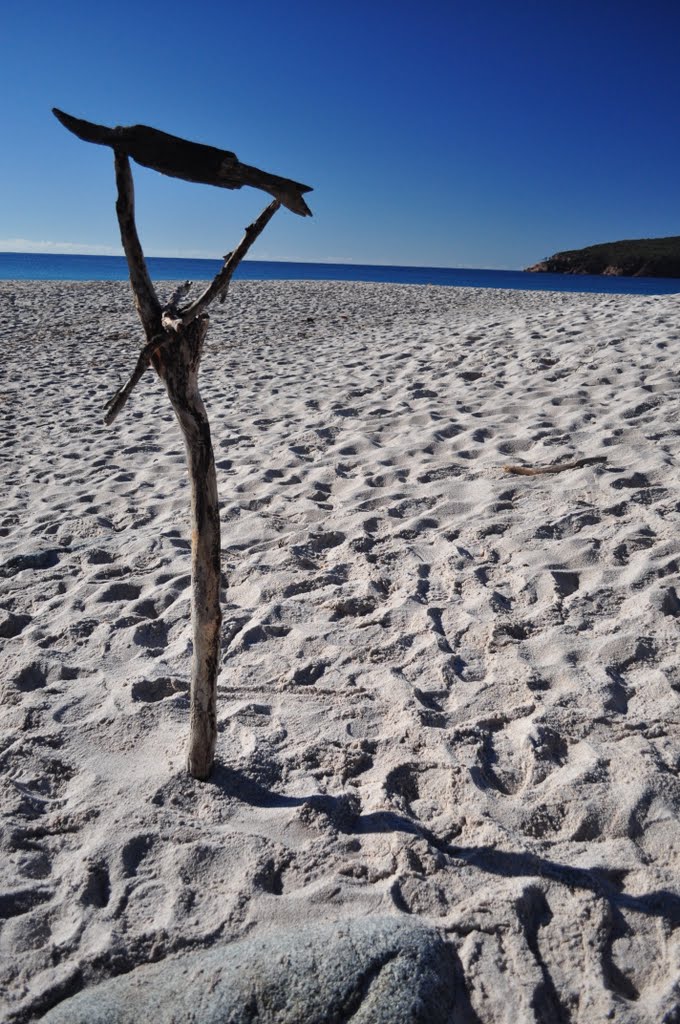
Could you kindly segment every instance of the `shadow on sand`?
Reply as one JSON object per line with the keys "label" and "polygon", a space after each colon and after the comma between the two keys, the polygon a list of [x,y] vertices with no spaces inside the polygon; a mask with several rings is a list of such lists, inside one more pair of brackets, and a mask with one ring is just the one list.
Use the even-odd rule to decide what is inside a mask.
{"label": "shadow on sand", "polygon": [[291,797],[271,791],[237,771],[217,763],[210,781],[226,795],[254,806],[269,808],[306,807],[315,812],[325,815],[338,831],[350,835],[399,832],[423,839],[439,852],[450,858],[453,866],[478,868],[481,872],[507,877],[539,877],[573,888],[587,890],[606,900],[615,911],[626,910],[661,918],[673,927],[680,925],[680,896],[668,890],[659,890],[639,897],[625,893],[624,884],[628,869],[606,868],[583,869],[557,862],[529,852],[512,852],[483,847],[453,845],[442,840],[431,831],[405,816],[387,810],[365,814],[357,813],[355,800],[350,796],[312,795],[308,797]]}

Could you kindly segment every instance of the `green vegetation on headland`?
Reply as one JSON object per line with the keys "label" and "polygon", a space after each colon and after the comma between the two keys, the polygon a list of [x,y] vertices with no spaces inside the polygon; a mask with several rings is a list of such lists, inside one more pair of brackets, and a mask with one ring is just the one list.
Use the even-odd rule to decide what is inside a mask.
{"label": "green vegetation on headland", "polygon": [[642,276],[680,278],[680,235],[661,238],[624,240],[590,246],[582,249],[560,252],[526,269],[530,272],[544,272],[622,276]]}

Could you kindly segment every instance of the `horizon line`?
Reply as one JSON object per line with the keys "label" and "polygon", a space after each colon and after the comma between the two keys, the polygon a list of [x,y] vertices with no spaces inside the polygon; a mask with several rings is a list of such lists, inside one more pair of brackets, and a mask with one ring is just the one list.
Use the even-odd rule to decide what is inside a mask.
{"label": "horizon line", "polygon": [[[295,259],[286,257],[280,258],[243,259],[242,263],[287,263],[307,265],[371,267],[411,269],[444,270],[485,270],[515,272],[525,270],[520,267],[496,266],[475,266],[468,264],[461,264],[456,266],[424,263],[406,264],[374,262],[359,262],[352,258],[318,259]],[[60,256],[85,258],[89,257],[119,259],[126,260],[124,253],[81,252],[61,252],[50,250],[0,249],[0,256],[40,256],[51,257]],[[166,260],[223,263],[223,257],[191,256],[163,256],[150,253],[144,258]]]}

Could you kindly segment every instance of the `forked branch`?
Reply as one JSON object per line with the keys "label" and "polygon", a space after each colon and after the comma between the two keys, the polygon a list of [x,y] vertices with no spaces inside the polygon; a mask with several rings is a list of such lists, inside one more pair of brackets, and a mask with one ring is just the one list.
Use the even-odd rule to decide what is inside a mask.
{"label": "forked branch", "polygon": [[115,394],[106,406],[104,422],[109,426],[121,411],[147,367],[152,356],[174,339],[191,323],[198,318],[216,297],[224,297],[236,268],[282,204],[275,199],[245,231],[243,238],[235,249],[225,259],[223,267],[199,298],[185,310],[178,310],[177,305],[189,289],[191,283],[185,282],[176,288],[166,306],[162,310],[150,279],[137,233],[134,216],[134,201],[132,177],[127,157],[116,152],[116,176],[118,195],[116,206],[123,244],[130,270],[130,275],[138,311],[149,340],[142,350],[130,378]]}

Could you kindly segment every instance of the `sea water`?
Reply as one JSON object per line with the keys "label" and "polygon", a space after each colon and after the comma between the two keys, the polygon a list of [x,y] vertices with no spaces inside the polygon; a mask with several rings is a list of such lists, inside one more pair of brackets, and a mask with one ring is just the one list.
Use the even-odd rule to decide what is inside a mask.
{"label": "sea water", "polygon": [[[457,268],[393,266],[275,261],[245,260],[237,268],[235,278],[254,280],[354,281],[544,291],[650,295],[680,293],[680,279],[529,273],[522,271]],[[125,257],[119,256],[31,253],[0,253],[0,280],[128,280],[128,270]],[[222,266],[222,260],[147,257],[147,264],[151,278],[159,281],[176,280],[210,280]]]}

